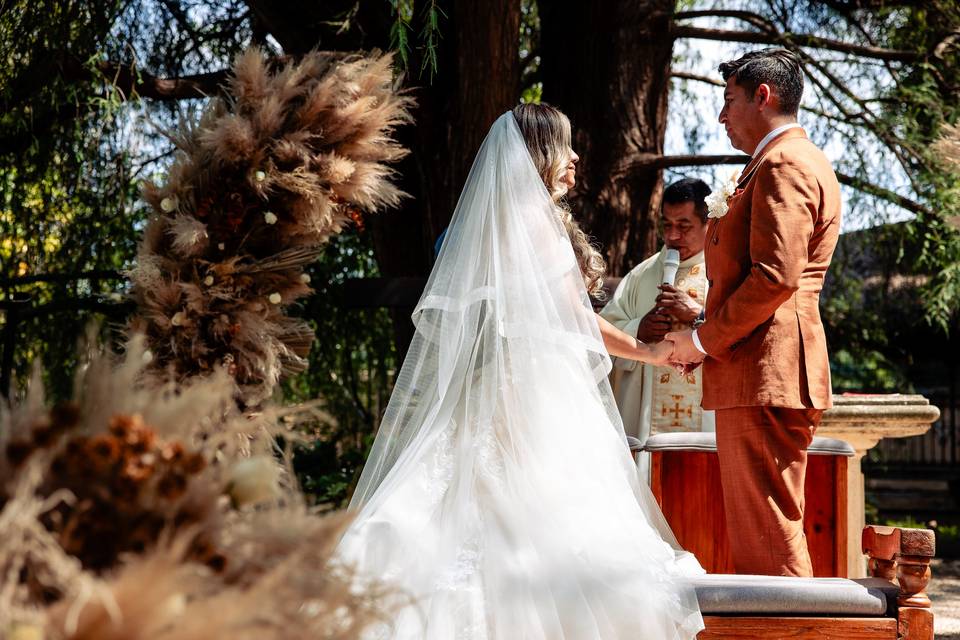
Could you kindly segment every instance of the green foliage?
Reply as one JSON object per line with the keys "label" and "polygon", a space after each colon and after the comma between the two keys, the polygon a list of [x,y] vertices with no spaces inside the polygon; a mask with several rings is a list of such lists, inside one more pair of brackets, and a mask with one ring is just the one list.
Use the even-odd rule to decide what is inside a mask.
{"label": "green foliage", "polygon": [[441,10],[435,0],[428,0],[423,7],[424,21],[424,27],[420,34],[421,46],[423,54],[420,72],[421,77],[425,70],[429,69],[429,79],[431,83],[437,70],[437,57],[441,35],[439,22],[441,17],[446,18],[446,14]]}
{"label": "green foliage", "polygon": [[395,18],[390,31],[390,48],[398,53],[399,64],[402,71],[406,71],[409,67],[410,48],[409,35],[411,28],[410,22],[413,14],[413,1],[395,0],[390,0],[395,14]]}
{"label": "green foliage", "polygon": [[948,541],[953,542],[960,540],[960,525],[952,524],[941,524],[936,521],[923,522],[910,515],[899,518],[886,519],[882,525],[904,528],[934,529],[937,542],[944,542]]}
{"label": "green foliage", "polygon": [[[134,206],[136,186],[132,179],[135,169],[117,95],[97,79],[98,48],[103,45],[121,3],[37,2],[18,2],[0,15],[0,57],[9,62],[0,73],[0,280],[5,280],[4,299],[16,295],[29,298],[29,307],[45,310],[19,323],[13,361],[22,383],[34,360],[42,363],[46,386],[55,398],[69,394],[76,342],[90,318],[103,317],[93,309],[109,306],[109,294],[117,292],[116,279],[82,279],[69,282],[23,282],[15,279],[46,273],[72,274],[121,268],[133,254],[140,216]],[[53,304],[66,297],[84,301],[82,309]],[[95,79],[70,81],[56,72],[62,64],[79,78]]]}
{"label": "green foliage", "polygon": [[325,253],[310,271],[312,285],[316,292],[304,306],[302,315],[313,325],[317,339],[311,352],[309,369],[284,384],[285,401],[302,402],[319,399],[323,408],[315,420],[304,427],[312,435],[317,436],[308,448],[298,450],[295,464],[302,486],[320,502],[338,505],[345,499],[355,473],[362,465],[392,388],[397,362],[391,318],[386,310],[346,308],[341,287],[348,278],[375,277],[378,273],[369,235],[363,232],[348,231],[332,240]]}
{"label": "green foliage", "polygon": [[932,277],[917,263],[924,248],[909,233],[915,226],[907,221],[897,224],[883,225],[842,235],[821,298],[821,312],[830,348],[833,387],[838,391],[881,393],[898,392],[927,392],[930,385],[942,384],[946,371],[932,371],[930,365],[918,366],[921,362],[942,361],[942,349],[949,344],[946,335],[932,331],[925,321],[922,300],[922,286]]}
{"label": "green foliage", "polygon": [[960,215],[960,207],[953,201],[943,203],[939,213],[935,214],[918,216],[911,226],[910,231],[912,237],[920,240],[923,250],[918,262],[919,266],[930,272],[933,276],[922,292],[923,303],[929,323],[937,327],[946,334],[957,327],[960,314],[960,233],[957,229],[947,223],[946,218]]}
{"label": "green foliage", "polygon": [[956,124],[960,118],[960,89],[954,80],[960,73],[960,50],[949,40],[960,24],[960,7],[955,2],[935,0],[899,11],[898,19],[881,24],[879,33],[888,37],[890,47],[931,52],[921,63],[904,67],[900,80],[887,92],[882,123],[901,140],[902,147],[910,154],[915,187],[928,209],[916,217],[910,225],[909,238],[922,246],[916,264],[931,276],[923,291],[923,301],[929,323],[947,333],[957,325],[960,302],[960,231],[947,223],[947,219],[960,215],[960,177],[946,169],[929,147],[939,134],[943,123]]}
{"label": "green foliage", "polygon": [[831,369],[833,388],[838,392],[849,391],[883,393],[907,393],[913,390],[901,369],[879,350],[856,352],[846,349],[831,351]]}
{"label": "green foliage", "polygon": [[[429,71],[429,82],[432,83],[438,67],[438,54],[441,37],[441,19],[447,18],[446,14],[440,7],[436,0],[426,0],[421,10],[420,31],[418,35],[421,60],[419,73],[422,78],[424,71]],[[411,35],[414,29],[412,24],[415,14],[414,0],[389,0],[394,17],[390,31],[390,48],[398,53],[398,68],[402,72],[409,70],[411,55]]]}
{"label": "green foliage", "polygon": [[539,8],[536,0],[520,0],[520,35],[519,50],[521,78],[520,82],[521,90],[520,101],[524,103],[540,103],[542,96],[543,88],[539,73],[540,63],[540,25]]}
{"label": "green foliage", "polygon": [[520,101],[523,103],[541,103],[543,88],[542,83],[538,82],[525,88],[521,94]]}

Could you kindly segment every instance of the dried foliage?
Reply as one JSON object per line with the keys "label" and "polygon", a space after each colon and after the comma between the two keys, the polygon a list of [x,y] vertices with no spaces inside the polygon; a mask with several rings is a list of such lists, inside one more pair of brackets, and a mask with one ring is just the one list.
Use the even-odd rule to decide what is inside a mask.
{"label": "dried foliage", "polygon": [[151,354],[136,337],[121,360],[97,348],[78,376],[74,401],[48,409],[36,380],[20,404],[0,413],[0,635],[73,639],[250,638],[358,638],[363,629],[388,617],[390,592],[376,583],[356,589],[349,569],[329,561],[349,516],[320,517],[308,509],[286,470],[271,454],[280,422],[276,413],[245,414],[235,406],[233,381],[222,369],[184,384],[157,384],[146,368]]}
{"label": "dried foliage", "polygon": [[[953,125],[945,124],[942,128],[940,138],[933,144],[932,149],[937,158],[942,162],[956,175],[960,177],[960,125]],[[948,223],[957,229],[960,229],[960,216],[954,215],[946,218]]]}
{"label": "dried foliage", "polygon": [[933,145],[933,150],[940,159],[946,163],[952,165],[954,169],[960,172],[960,126],[955,126],[946,124],[942,127],[940,139]]}
{"label": "dried foliage", "polygon": [[228,87],[230,98],[213,100],[197,124],[185,126],[172,138],[180,151],[163,184],[146,184],[142,195],[153,211],[130,276],[138,312],[131,327],[146,334],[155,357],[152,367],[159,372],[169,371],[180,380],[225,366],[236,381],[241,402],[252,407],[269,397],[280,377],[302,371],[314,335],[306,323],[285,313],[289,305],[312,291],[303,267],[316,259],[324,241],[361,215],[396,205],[404,194],[393,185],[391,164],[407,153],[391,137],[395,128],[409,120],[410,98],[398,94],[389,55],[362,57],[314,53],[276,70],[259,50],[252,48],[237,58]]}

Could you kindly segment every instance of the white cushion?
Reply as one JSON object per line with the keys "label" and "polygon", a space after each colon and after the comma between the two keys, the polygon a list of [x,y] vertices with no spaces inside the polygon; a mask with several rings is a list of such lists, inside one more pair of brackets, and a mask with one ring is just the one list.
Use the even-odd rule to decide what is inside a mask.
{"label": "white cushion", "polygon": [[[641,445],[640,450],[649,451],[716,451],[716,434],[712,432],[672,432],[652,435]],[[812,455],[839,455],[849,457],[855,456],[855,450],[851,445],[841,440],[815,436],[807,452]]]}
{"label": "white cushion", "polygon": [[867,616],[880,616],[894,610],[898,589],[893,583],[877,578],[851,580],[840,578],[800,578],[772,576],[706,574],[693,579],[701,610],[705,614],[809,615],[838,616],[862,615]]}

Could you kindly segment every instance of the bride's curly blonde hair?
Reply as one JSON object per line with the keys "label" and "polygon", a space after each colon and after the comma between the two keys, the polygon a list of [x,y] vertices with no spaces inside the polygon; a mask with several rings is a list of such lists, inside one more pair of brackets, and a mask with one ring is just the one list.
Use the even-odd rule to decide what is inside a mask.
{"label": "bride's curly blonde hair", "polygon": [[545,103],[535,104],[527,103],[516,106],[512,111],[524,138],[535,166],[555,204],[557,214],[563,223],[572,244],[588,293],[601,298],[606,264],[601,254],[575,220],[569,207],[563,199],[568,189],[561,179],[565,173],[569,160],[572,141],[570,122],[566,115],[557,109]]}

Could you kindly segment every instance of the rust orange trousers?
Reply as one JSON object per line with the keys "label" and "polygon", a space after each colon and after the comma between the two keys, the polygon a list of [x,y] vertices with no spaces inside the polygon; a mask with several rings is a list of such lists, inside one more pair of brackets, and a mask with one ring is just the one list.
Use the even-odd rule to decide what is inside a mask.
{"label": "rust orange trousers", "polygon": [[811,562],[803,529],[804,487],[808,448],[823,412],[819,410],[754,406],[716,410],[717,443],[726,519],[735,569],[738,574],[812,576]]}

